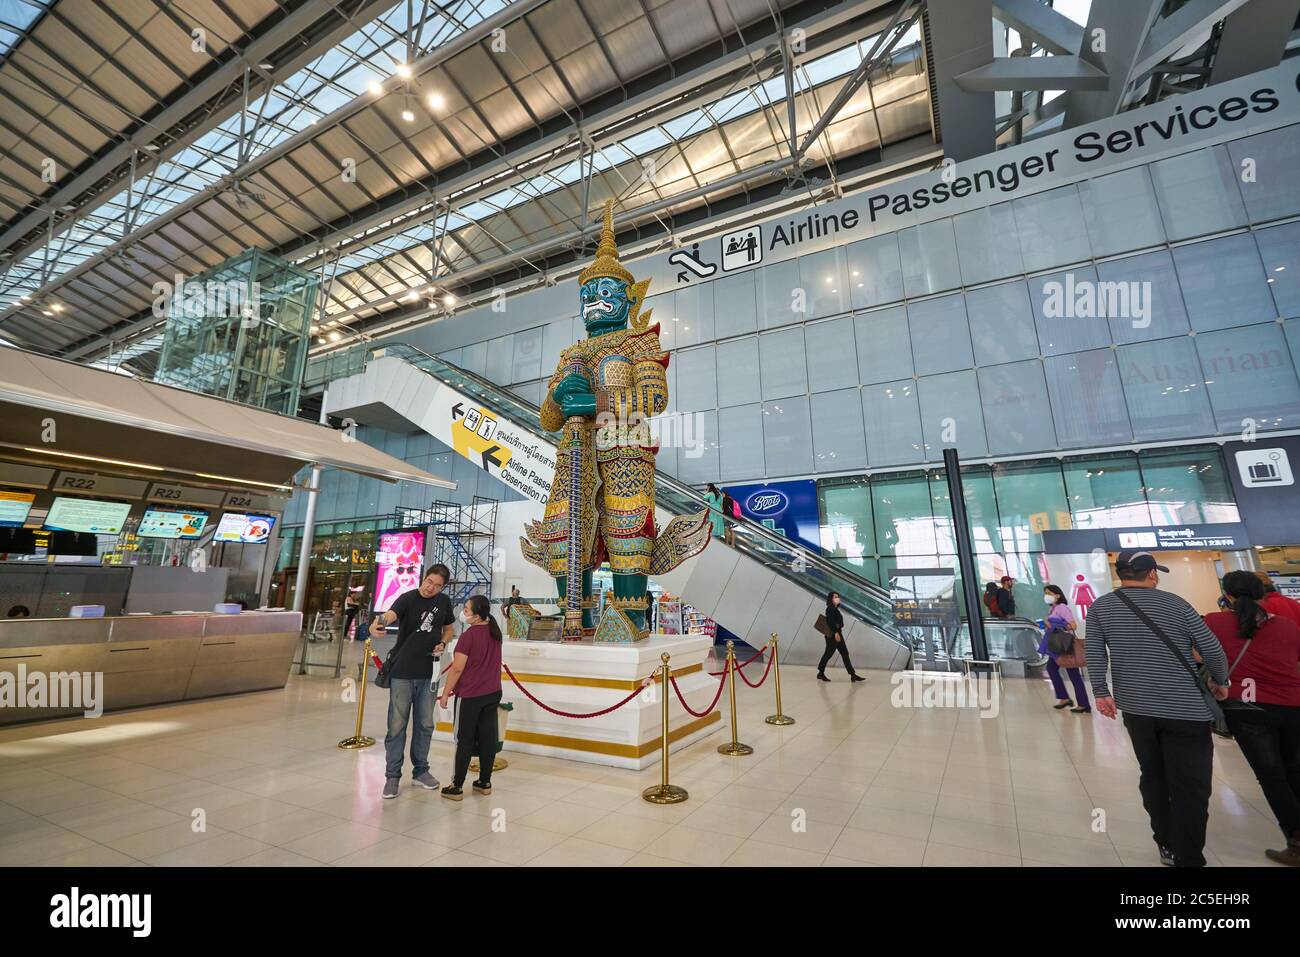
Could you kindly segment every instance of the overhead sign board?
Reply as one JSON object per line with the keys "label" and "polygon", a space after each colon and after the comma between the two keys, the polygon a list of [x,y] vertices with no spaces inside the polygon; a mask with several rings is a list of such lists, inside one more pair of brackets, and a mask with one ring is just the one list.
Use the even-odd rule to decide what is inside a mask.
{"label": "overhead sign board", "polygon": [[116,497],[137,499],[142,497],[149,483],[142,481],[88,473],[60,471],[54,479],[53,491],[93,495],[108,495]]}
{"label": "overhead sign board", "polygon": [[1159,551],[1182,550],[1243,549],[1252,545],[1244,523],[1215,523],[1173,526],[1122,528],[1108,528],[1104,529],[1108,551],[1134,550]]}

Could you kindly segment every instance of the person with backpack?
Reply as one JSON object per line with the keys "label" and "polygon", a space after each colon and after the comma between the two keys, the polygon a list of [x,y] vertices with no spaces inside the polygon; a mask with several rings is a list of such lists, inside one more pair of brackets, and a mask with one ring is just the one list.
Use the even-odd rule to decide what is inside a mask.
{"label": "person with backpack", "polygon": [[722,509],[724,516],[724,541],[729,546],[734,545],[734,525],[733,520],[741,517],[739,505],[726,490],[722,490]]}
{"label": "person with backpack", "polygon": [[[1058,586],[1050,584],[1044,586],[1044,597],[1050,609],[1045,620],[1044,643],[1040,650],[1048,656],[1046,668],[1057,700],[1053,707],[1057,710],[1068,708],[1075,714],[1090,714],[1092,710],[1082,675],[1082,664],[1075,653],[1077,625],[1063,592]],[[1070,699],[1061,676],[1062,667],[1068,672],[1078,704]]]}
{"label": "person with backpack", "polygon": [[1251,571],[1233,571],[1223,576],[1222,587],[1228,610],[1207,614],[1204,621],[1217,638],[1232,665],[1229,671],[1231,686],[1223,707],[1227,725],[1251,768],[1287,842],[1285,849],[1264,851],[1269,859],[1290,866],[1300,866],[1300,628],[1291,620],[1270,612],[1264,602],[1265,584]]}
{"label": "person with backpack", "polygon": [[1016,609],[1013,588],[1016,580],[1011,576],[1005,574],[1000,581],[1000,586],[997,591],[997,601],[1002,618],[1010,618],[1016,616]]}
{"label": "person with backpack", "polygon": [[998,587],[997,583],[989,582],[986,586],[983,598],[983,602],[991,617],[998,618],[1006,617],[1001,612],[997,597]]}

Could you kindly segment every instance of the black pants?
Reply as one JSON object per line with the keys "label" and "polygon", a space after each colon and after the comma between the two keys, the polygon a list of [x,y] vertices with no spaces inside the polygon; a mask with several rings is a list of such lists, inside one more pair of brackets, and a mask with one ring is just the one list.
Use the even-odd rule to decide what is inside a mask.
{"label": "black pants", "polygon": [[360,608],[347,608],[345,611],[345,622],[343,632],[345,638],[351,627],[353,622],[357,616]]}
{"label": "black pants", "polygon": [[849,657],[846,643],[840,633],[840,640],[836,641],[834,635],[825,637],[826,647],[823,655],[818,665],[818,674],[824,673],[826,666],[837,649],[841,657],[846,671],[852,676],[855,672]]}
{"label": "black pants", "polygon": [[499,690],[490,694],[468,698],[455,698],[454,733],[456,748],[453,784],[458,787],[463,786],[472,756],[478,756],[480,768],[478,780],[489,785],[498,744],[498,706],[503,695]]}
{"label": "black pants", "polygon": [[1229,726],[1241,751],[1255,774],[1270,808],[1287,838],[1300,834],[1300,707],[1256,703],[1263,710],[1256,712],[1227,708],[1225,712]]}
{"label": "black pants", "polygon": [[1140,767],[1140,790],[1156,843],[1172,849],[1177,867],[1196,867],[1205,866],[1204,849],[1212,782],[1213,748],[1209,722],[1171,719],[1124,713],[1123,717]]}

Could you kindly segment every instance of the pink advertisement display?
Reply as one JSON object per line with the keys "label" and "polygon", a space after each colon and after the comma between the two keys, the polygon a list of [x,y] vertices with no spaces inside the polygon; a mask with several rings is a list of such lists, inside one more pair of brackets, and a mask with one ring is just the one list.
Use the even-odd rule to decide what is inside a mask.
{"label": "pink advertisement display", "polygon": [[377,614],[388,610],[399,595],[419,586],[423,563],[424,530],[380,533],[375,562],[376,576],[374,611]]}

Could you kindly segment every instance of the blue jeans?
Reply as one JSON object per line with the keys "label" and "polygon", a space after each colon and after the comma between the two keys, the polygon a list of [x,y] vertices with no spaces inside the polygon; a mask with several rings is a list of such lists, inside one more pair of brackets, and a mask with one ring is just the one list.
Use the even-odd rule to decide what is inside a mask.
{"label": "blue jeans", "polygon": [[405,679],[393,677],[390,685],[387,734],[385,738],[386,764],[386,778],[401,778],[407,726],[413,711],[415,719],[411,735],[410,753],[413,777],[429,770],[428,758],[434,727],[434,702],[430,679]]}

